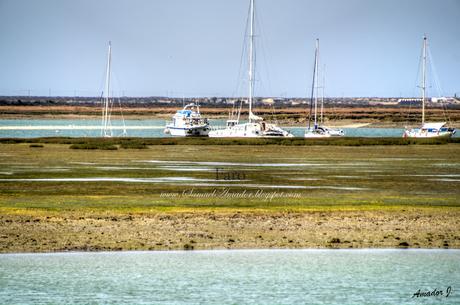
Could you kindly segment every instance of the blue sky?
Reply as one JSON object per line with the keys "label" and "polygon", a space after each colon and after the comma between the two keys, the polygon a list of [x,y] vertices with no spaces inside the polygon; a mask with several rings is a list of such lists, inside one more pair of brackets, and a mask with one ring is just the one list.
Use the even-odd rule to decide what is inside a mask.
{"label": "blue sky", "polygon": [[[103,88],[107,43],[111,39],[113,47],[114,90],[133,96],[167,95],[172,96],[246,96],[246,80],[245,62],[240,70],[249,0],[97,0],[0,0],[0,94],[9,95],[27,94],[40,95],[63,95],[98,95]],[[256,96],[307,96],[311,82],[315,38],[319,38],[321,45],[321,66],[326,65],[326,95],[339,97],[382,96],[412,96],[420,94],[416,86],[423,33],[428,35],[436,71],[444,95],[460,94],[460,0],[391,0],[381,1],[359,0],[256,0],[257,14],[257,75]],[[438,95],[432,84],[431,95]]]}

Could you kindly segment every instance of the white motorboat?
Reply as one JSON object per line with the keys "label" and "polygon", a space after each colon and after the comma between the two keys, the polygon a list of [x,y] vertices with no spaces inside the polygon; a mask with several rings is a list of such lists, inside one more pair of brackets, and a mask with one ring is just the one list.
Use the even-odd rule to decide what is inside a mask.
{"label": "white motorboat", "polygon": [[166,127],[164,131],[166,134],[170,134],[173,136],[208,136],[209,131],[211,130],[207,119],[202,117],[199,110],[199,105],[192,103],[186,105],[182,110],[178,110],[173,117],[172,122],[167,123]]}

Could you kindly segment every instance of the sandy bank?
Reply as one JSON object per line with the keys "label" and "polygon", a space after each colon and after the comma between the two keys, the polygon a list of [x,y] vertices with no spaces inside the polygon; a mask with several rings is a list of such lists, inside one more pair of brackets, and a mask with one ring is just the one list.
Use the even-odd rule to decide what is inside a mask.
{"label": "sandy bank", "polygon": [[391,248],[400,247],[423,248],[460,248],[459,222],[460,210],[456,208],[403,208],[394,210],[364,211],[348,211],[274,212],[217,212],[167,213],[163,212],[144,214],[117,214],[83,215],[71,212],[39,216],[23,214],[0,215],[0,252],[94,251],[109,250],[161,250],[184,249],[232,249],[255,248]]}

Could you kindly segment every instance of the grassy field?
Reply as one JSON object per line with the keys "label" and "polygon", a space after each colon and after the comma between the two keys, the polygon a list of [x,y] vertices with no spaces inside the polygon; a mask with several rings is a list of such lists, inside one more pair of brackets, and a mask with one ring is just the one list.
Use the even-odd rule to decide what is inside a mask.
{"label": "grassy field", "polygon": [[446,142],[442,145],[349,145],[258,145],[249,142],[244,145],[208,145],[212,142],[191,145],[187,142],[175,143],[180,145],[152,145],[148,141],[135,149],[126,149],[118,142],[108,143],[117,150],[91,149],[70,149],[79,141],[73,140],[65,144],[56,144],[57,140],[5,141],[0,146],[0,251],[114,250],[135,249],[170,249],[300,247],[460,247],[459,221],[460,211],[460,144]]}
{"label": "grassy field", "polygon": [[244,145],[248,146],[261,145],[300,146],[362,146],[405,145],[431,145],[454,144],[460,144],[460,138],[450,138],[448,137],[419,139],[387,137],[389,138],[349,137],[323,138],[309,139],[296,137],[288,138],[219,138],[197,137],[179,138],[181,137],[155,138],[131,138],[127,137],[115,138],[91,138],[85,137],[81,138],[71,137],[52,137],[48,138],[0,138],[0,144],[10,144],[29,143],[33,146],[43,144],[72,144],[71,149],[100,149],[115,150],[119,148],[131,148],[135,149],[144,148],[149,145],[203,145],[207,146],[216,145]]}

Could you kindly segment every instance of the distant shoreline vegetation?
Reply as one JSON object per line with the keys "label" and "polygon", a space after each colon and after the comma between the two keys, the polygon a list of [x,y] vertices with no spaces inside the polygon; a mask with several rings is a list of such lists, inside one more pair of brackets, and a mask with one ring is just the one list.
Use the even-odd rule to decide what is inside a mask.
{"label": "distant shoreline vegetation", "polygon": [[[123,106],[130,107],[149,107],[156,106],[177,107],[181,106],[185,103],[198,103],[202,106],[211,107],[225,107],[241,101],[246,101],[247,97],[185,97],[147,96],[122,96],[115,99],[119,99]],[[0,96],[0,106],[12,105],[21,106],[55,105],[74,106],[93,106],[100,103],[101,99],[100,96],[35,96],[24,95],[20,96]],[[354,106],[369,106],[382,105],[401,106],[406,107],[421,104],[420,98],[415,97],[325,97],[323,102],[327,105]],[[256,97],[255,105],[261,106],[296,107],[304,105],[309,105],[309,98],[301,97]],[[429,99],[429,104],[435,107],[445,105],[455,105],[460,106],[460,96],[438,98],[434,97]]]}
{"label": "distant shoreline vegetation", "polygon": [[[324,118],[326,124],[338,125],[358,123],[372,124],[374,126],[407,126],[413,124],[418,126],[421,121],[421,114],[420,107],[415,104],[409,105],[402,105],[398,103],[356,99],[350,102],[337,100],[330,103],[326,100],[324,106]],[[3,119],[67,119],[72,118],[76,119],[101,118],[101,101],[90,101],[83,103],[73,101],[54,103],[29,102],[20,104],[14,103],[5,103],[0,100],[0,114]],[[179,103],[165,104],[153,102],[121,102],[124,119],[133,119],[137,120],[150,119],[170,119],[177,109],[183,107],[183,103],[196,102],[200,103],[200,112],[210,119],[226,119],[232,110],[233,104],[228,100],[224,103],[208,103],[193,99],[187,99]],[[255,103],[255,112],[269,121],[273,121],[279,124],[304,126],[308,120],[308,107],[306,99],[292,102],[277,102],[273,104]],[[460,126],[460,102],[451,104],[431,103],[427,104],[426,121],[447,121],[451,124]],[[242,118],[246,119],[248,112],[244,107],[241,113]],[[112,119],[123,119],[119,112],[112,115]]]}
{"label": "distant shoreline vegetation", "polygon": [[81,138],[59,137],[53,137],[49,138],[4,138],[0,139],[0,144],[17,144],[21,143],[30,144],[34,143],[45,144],[69,144],[71,149],[88,149],[117,150],[118,148],[127,149],[147,149],[149,145],[271,145],[294,146],[365,146],[388,145],[429,145],[460,144],[460,138],[434,138],[422,139],[398,138],[357,138],[353,137],[312,139],[296,138],[122,138]]}

